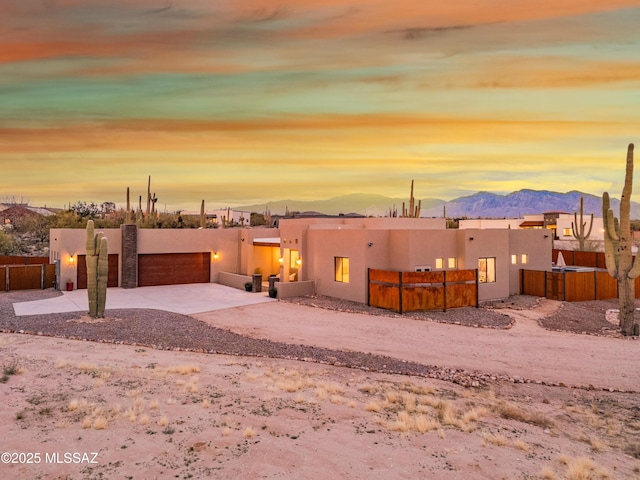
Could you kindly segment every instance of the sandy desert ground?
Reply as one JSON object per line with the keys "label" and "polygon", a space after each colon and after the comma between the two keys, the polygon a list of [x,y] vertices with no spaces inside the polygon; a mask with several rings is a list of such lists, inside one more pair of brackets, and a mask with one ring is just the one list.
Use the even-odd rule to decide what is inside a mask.
{"label": "sandy desert ground", "polygon": [[[304,361],[159,350],[146,347],[92,342],[33,335],[0,334],[0,358],[3,368],[0,419],[2,423],[0,477],[25,479],[310,478],[387,479],[392,478],[465,479],[640,479],[640,379],[635,390],[610,392],[600,384],[588,389],[498,380],[475,388],[416,376],[386,374]],[[639,365],[640,342],[621,339],[590,337],[590,341],[610,342],[605,345],[624,345],[633,357],[628,365]],[[475,335],[486,330],[446,325],[437,328],[456,329],[456,335]],[[209,323],[225,317],[231,322],[238,312],[220,312],[200,319]],[[331,316],[323,310],[303,307],[322,324]],[[262,337],[264,331],[251,322],[236,327]],[[533,338],[529,342],[567,338],[558,332]],[[605,383],[597,357],[591,362],[601,383]],[[344,336],[353,336],[353,325],[341,321]],[[291,309],[278,301],[267,308]],[[531,378],[536,378],[537,365],[531,365]],[[637,378],[637,369],[626,374]],[[579,366],[588,372],[590,363]],[[257,307],[255,315],[267,307]],[[520,322],[528,315],[520,312]]]}

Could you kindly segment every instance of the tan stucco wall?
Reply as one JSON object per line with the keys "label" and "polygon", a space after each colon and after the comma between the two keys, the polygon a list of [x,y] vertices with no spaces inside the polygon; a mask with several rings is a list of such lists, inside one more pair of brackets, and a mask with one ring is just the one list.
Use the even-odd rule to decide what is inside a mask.
{"label": "tan stucco wall", "polygon": [[[278,264],[279,248],[253,247],[253,239],[264,237],[279,237],[279,229],[138,229],[138,254],[146,254],[211,252],[211,281],[217,281],[219,272],[231,272],[251,276],[256,266],[261,266],[264,272],[267,265],[277,273],[279,264],[273,268],[274,262]],[[85,254],[86,231],[82,229],[52,229],[50,236],[51,261],[60,258],[62,281],[69,277],[77,284],[77,266],[68,264],[70,255]],[[121,253],[121,229],[95,229],[104,233],[108,240],[110,253]],[[219,258],[213,257],[216,252]],[[269,260],[265,255],[270,256]],[[263,253],[268,250],[268,254]]]}
{"label": "tan stucco wall", "polygon": [[[68,278],[77,286],[77,255],[86,255],[86,229],[50,229],[50,260],[53,264],[54,260],[60,259],[60,267],[61,275],[60,282],[65,282]],[[120,253],[121,249],[121,234],[120,229],[95,229],[95,233],[102,232],[107,239],[109,253]],[[74,263],[70,265],[69,258],[74,256]]]}

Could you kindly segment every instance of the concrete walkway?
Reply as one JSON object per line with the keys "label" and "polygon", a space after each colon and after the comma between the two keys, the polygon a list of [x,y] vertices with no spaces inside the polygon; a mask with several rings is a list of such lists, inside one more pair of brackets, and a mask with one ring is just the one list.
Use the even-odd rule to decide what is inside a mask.
{"label": "concrete walkway", "polygon": [[[183,314],[192,314],[274,301],[265,293],[252,293],[214,283],[196,284],[141,287],[133,289],[108,288],[106,309],[125,309],[134,308],[157,309]],[[12,306],[17,316],[81,311],[88,311],[88,303],[87,290],[76,290],[69,292],[64,291],[62,296],[35,301],[16,303]]]}

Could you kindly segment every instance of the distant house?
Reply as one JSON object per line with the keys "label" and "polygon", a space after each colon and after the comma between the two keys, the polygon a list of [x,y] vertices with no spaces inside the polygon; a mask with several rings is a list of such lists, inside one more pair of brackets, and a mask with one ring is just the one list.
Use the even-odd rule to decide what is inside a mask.
{"label": "distant house", "polygon": [[[247,211],[234,210],[234,209],[229,208],[225,209],[206,210],[205,213],[206,222],[208,226],[217,227],[221,227],[226,225],[243,226],[250,226],[251,213]],[[194,211],[182,210],[179,215],[185,216],[200,217],[200,211]]]}
{"label": "distant house", "polygon": [[44,208],[32,207],[25,205],[16,205],[6,206],[6,204],[4,209],[0,209],[0,223],[2,226],[11,228],[16,222],[25,217],[32,216],[42,216],[44,217],[54,215],[54,213]]}
{"label": "distant house", "polygon": [[[554,240],[554,248],[574,250],[577,241],[573,235],[574,213],[554,211],[540,214],[531,214],[518,219],[482,219],[460,220],[459,225],[460,229],[478,228],[483,229],[501,229],[505,228],[516,229],[537,229],[546,230],[552,233]],[[589,249],[603,251],[604,231],[602,217],[594,216],[591,231],[587,240],[589,244]],[[585,214],[583,220],[586,224],[585,229],[585,234],[588,232],[592,216]],[[580,222],[580,216],[577,221]]]}

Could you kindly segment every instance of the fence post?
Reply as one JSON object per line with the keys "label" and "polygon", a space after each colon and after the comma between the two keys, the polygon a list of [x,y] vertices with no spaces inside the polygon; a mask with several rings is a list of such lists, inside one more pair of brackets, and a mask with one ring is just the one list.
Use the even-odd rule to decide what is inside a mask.
{"label": "fence post", "polygon": [[443,271],[443,296],[444,300],[443,311],[446,312],[447,304],[447,295],[446,284],[447,286],[446,277],[446,271],[447,270]]}
{"label": "fence post", "polygon": [[43,289],[44,291],[45,285],[45,280],[46,272],[45,265],[43,264],[41,264],[41,278],[40,276],[41,282],[41,289]]}
{"label": "fence post", "polygon": [[475,274],[476,294],[476,308],[479,308],[479,283],[478,272],[478,268],[476,268],[475,270]]}
{"label": "fence post", "polygon": [[370,306],[370,268],[367,268],[367,305]]}
{"label": "fence post", "polygon": [[398,272],[399,278],[398,276],[399,302],[399,313],[402,314],[403,312],[403,292],[402,275],[402,271]]}
{"label": "fence post", "polygon": [[10,290],[10,277],[9,268],[11,268],[7,265],[5,268],[5,288],[8,293]]}

